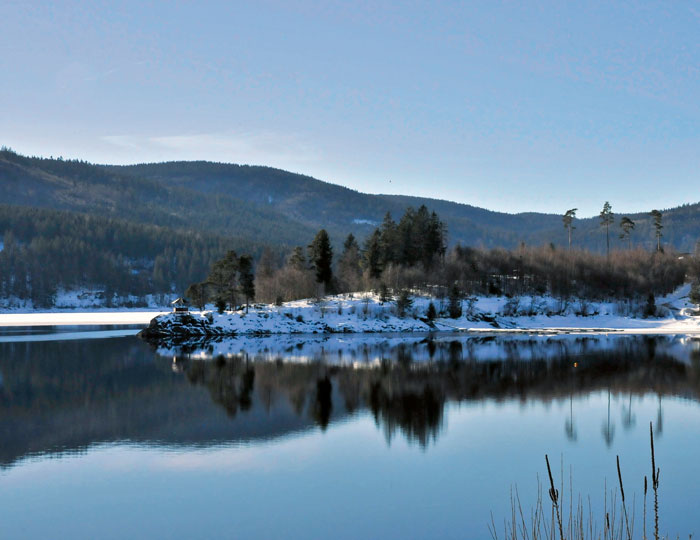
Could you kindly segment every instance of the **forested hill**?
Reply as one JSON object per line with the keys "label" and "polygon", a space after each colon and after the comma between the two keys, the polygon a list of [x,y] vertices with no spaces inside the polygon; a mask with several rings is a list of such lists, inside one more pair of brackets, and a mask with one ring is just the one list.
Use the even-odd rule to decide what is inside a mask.
{"label": "forested hill", "polygon": [[[531,245],[552,244],[563,246],[567,243],[567,235],[562,222],[562,215],[567,209],[552,209],[552,214],[534,213],[509,214],[443,200],[399,195],[376,195],[366,194],[306,176],[268,167],[228,164],[198,161],[194,162],[176,162],[106,167],[112,172],[156,181],[169,186],[195,190],[203,194],[226,194],[275,211],[290,219],[313,229],[327,228],[335,240],[351,231],[362,239],[389,211],[396,218],[409,206],[417,207],[424,204],[431,210],[436,211],[447,225],[450,244],[490,247],[515,247],[522,242]],[[700,235],[700,203],[664,210],[663,241],[681,251],[692,251]],[[577,246],[599,251],[605,250],[605,239],[598,217],[575,220],[574,242]],[[633,245],[651,248],[656,244],[649,209],[628,216],[637,223],[631,239]],[[612,246],[627,247],[627,242],[619,239],[619,214],[611,231]]]}
{"label": "forested hill", "polygon": [[204,194],[229,194],[259,206],[274,210],[286,217],[315,229],[325,227],[337,240],[351,232],[361,238],[370,232],[388,211],[395,217],[400,216],[408,206],[418,207],[423,204],[439,213],[448,226],[450,242],[491,247],[499,246],[512,247],[530,239],[530,235],[543,228],[552,228],[562,223],[557,215],[537,214],[510,214],[491,211],[469,205],[434,199],[389,195],[375,195],[362,193],[345,187],[325,182],[306,176],[268,167],[216,163],[199,161],[195,162],[177,162],[107,167],[111,171],[160,182],[166,185],[192,189]]}
{"label": "forested hill", "polygon": [[[450,244],[490,247],[515,247],[522,242],[531,245],[550,243],[563,246],[567,240],[560,215],[567,209],[553,209],[553,214],[531,213],[510,214],[442,200],[394,195],[370,195],[302,175],[268,167],[201,162],[173,162],[125,166],[101,166],[79,161],[31,158],[0,150],[0,200],[4,203],[93,213],[118,219],[238,237],[251,242],[282,246],[305,245],[320,227],[326,228],[336,244],[350,232],[362,240],[382,219],[387,211],[397,218],[407,207],[424,205],[438,213],[447,226]],[[664,241],[681,251],[691,251],[700,235],[700,203],[664,211]],[[602,251],[606,241],[597,217],[575,221],[574,241],[577,246]],[[638,224],[631,238],[633,244],[651,248],[655,242],[648,210],[631,216]],[[621,244],[617,223],[610,232],[613,246]]]}
{"label": "forested hill", "polygon": [[[120,293],[181,291],[187,283],[203,279],[210,264],[230,248],[257,257],[267,245],[281,260],[293,246],[307,246],[319,228],[327,229],[337,254],[346,235],[351,232],[362,242],[389,212],[398,219],[409,206],[424,206],[436,212],[447,227],[449,245],[514,248],[523,242],[529,245],[566,245],[567,239],[561,215],[566,209],[554,209],[552,214],[530,213],[508,214],[442,200],[406,196],[365,194],[306,176],[268,167],[201,162],[177,162],[124,166],[95,165],[83,161],[26,157],[0,148],[0,297],[33,297],[35,304],[48,304],[56,287],[100,286]],[[692,251],[700,235],[700,203],[663,211],[663,243],[682,251]],[[574,246],[604,251],[606,238],[597,217],[575,221]],[[636,223],[630,244],[651,249],[656,245],[649,210],[630,216]],[[610,233],[612,248],[627,246],[619,237],[619,214]]]}

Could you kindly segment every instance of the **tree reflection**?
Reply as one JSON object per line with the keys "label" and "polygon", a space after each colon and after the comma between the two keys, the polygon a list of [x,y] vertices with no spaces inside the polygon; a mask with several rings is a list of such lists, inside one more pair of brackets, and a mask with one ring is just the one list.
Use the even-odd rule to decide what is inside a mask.
{"label": "tree reflection", "polygon": [[623,404],[622,415],[622,421],[624,429],[628,432],[635,425],[636,421],[636,417],[632,410],[632,395],[630,392],[629,397],[629,402],[626,408]]}
{"label": "tree reflection", "polygon": [[[576,399],[605,390],[609,404],[601,430],[606,444],[611,446],[616,435],[610,396],[624,395],[621,422],[626,432],[638,424],[633,408],[635,399],[651,394],[658,400],[655,428],[659,436],[664,428],[663,400],[670,395],[697,400],[700,396],[700,353],[691,350],[691,361],[673,355],[687,353],[693,344],[679,348],[672,338],[584,338],[550,339],[545,337],[507,338],[496,336],[439,337],[426,339],[401,338],[403,347],[395,347],[394,341],[371,338],[356,339],[354,346],[344,345],[342,356],[330,346],[319,355],[311,355],[306,344],[317,338],[289,338],[283,350],[272,353],[213,354],[229,346],[224,340],[195,342],[181,346],[179,352],[157,355],[141,343],[128,340],[10,344],[0,344],[0,431],[4,434],[0,452],[0,466],[32,453],[85,448],[96,443],[128,440],[156,444],[207,444],[272,437],[315,427],[324,429],[358,411],[369,411],[390,442],[398,436],[423,447],[432,444],[444,431],[447,403],[492,401],[551,402],[569,399],[569,411],[563,411],[564,436],[573,442],[581,439],[580,420],[573,410]],[[274,340],[244,341],[262,349],[274,349]]]}
{"label": "tree reflection", "polygon": [[572,392],[569,399],[570,403],[570,413],[569,417],[565,422],[565,432],[568,440],[574,442],[578,439],[578,435],[574,421],[573,412],[573,392]]}
{"label": "tree reflection", "polygon": [[[386,355],[379,363],[367,361],[351,364],[326,363],[323,357],[308,363],[256,361],[242,355],[207,360],[179,361],[192,383],[207,385],[214,401],[224,406],[230,416],[251,408],[255,402],[255,386],[260,387],[259,403],[271,415],[269,403],[287,402],[296,415],[310,419],[324,431],[335,419],[368,408],[389,443],[398,433],[424,447],[436,440],[442,430],[445,404],[449,401],[492,399],[501,400],[510,398],[552,400],[567,396],[570,408],[563,425],[566,438],[575,443],[579,436],[573,408],[576,396],[606,389],[607,411],[600,431],[607,446],[612,447],[616,432],[612,411],[612,393],[625,393],[628,398],[622,408],[622,424],[626,431],[632,428],[636,421],[632,406],[633,395],[650,391],[678,393],[682,385],[700,386],[700,378],[690,375],[686,365],[659,352],[646,338],[638,340],[621,340],[619,347],[596,351],[587,340],[582,340],[579,354],[573,355],[557,341],[552,344],[559,352],[559,358],[538,360],[531,342],[509,342],[507,348],[510,359],[503,361],[476,361],[463,359],[463,343],[458,340],[442,341],[426,340],[417,344],[404,343],[384,350]],[[361,353],[345,352],[343,358],[367,358],[368,348],[363,343]],[[420,354],[420,346],[433,361],[426,362],[416,361],[413,355]],[[482,342],[499,343],[490,336]],[[653,355],[654,360],[650,362],[645,353]],[[663,425],[659,416],[657,423]]]}
{"label": "tree reflection", "polygon": [[316,384],[316,395],[315,404],[313,410],[313,414],[314,418],[323,431],[326,429],[330,420],[332,408],[332,383],[327,375],[323,378],[318,380]]}
{"label": "tree reflection", "polygon": [[603,424],[602,431],[603,437],[607,446],[610,447],[613,441],[615,432],[615,425],[611,421],[611,395],[610,390],[608,387],[607,396],[607,420]]}

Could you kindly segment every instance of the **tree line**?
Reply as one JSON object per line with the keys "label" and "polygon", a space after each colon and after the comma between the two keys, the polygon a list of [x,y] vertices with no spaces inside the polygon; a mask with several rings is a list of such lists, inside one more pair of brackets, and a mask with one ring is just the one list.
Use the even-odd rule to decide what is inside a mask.
{"label": "tree line", "polygon": [[[218,301],[234,308],[242,299],[276,303],[303,298],[320,297],[328,293],[375,291],[410,308],[409,289],[449,298],[449,314],[457,317],[461,312],[459,300],[475,295],[502,295],[513,296],[550,294],[566,302],[574,298],[602,300],[643,300],[670,293],[690,276],[700,275],[695,259],[679,255],[671,248],[662,248],[659,240],[658,250],[649,251],[639,248],[613,249],[600,254],[576,248],[572,242],[566,250],[551,244],[540,246],[521,245],[515,249],[486,249],[457,245],[447,250],[447,229],[437,214],[423,206],[417,209],[408,208],[397,223],[388,213],[381,224],[360,244],[352,233],[347,236],[337,258],[326,230],[320,230],[307,247],[296,246],[282,262],[272,251],[265,250],[256,264],[253,287],[244,294],[240,270],[234,270],[237,256],[233,253],[227,256],[231,263],[228,282],[218,284],[214,265],[207,280],[188,289],[198,304]],[[601,228],[608,237],[615,222],[610,205],[606,203],[601,214]],[[630,218],[620,220],[621,235],[627,240],[635,225]],[[564,226],[573,233],[576,208],[563,215]],[[661,238],[661,212],[654,211],[657,235]]]}
{"label": "tree line", "polygon": [[[607,200],[599,214],[600,226],[605,232],[606,244],[606,255],[610,255],[610,228],[614,226],[615,222],[615,217],[610,203]],[[629,250],[632,246],[632,234],[635,230],[636,224],[629,216],[622,216],[619,222],[619,238],[628,245]],[[663,215],[661,211],[654,209],[648,214],[651,218],[656,245],[656,250],[659,252],[663,251],[661,242],[663,225]],[[563,225],[567,232],[569,249],[572,249],[573,236],[573,232],[576,228],[575,223],[577,208],[566,210],[562,217]]]}
{"label": "tree line", "polygon": [[148,294],[169,294],[182,289],[206,273],[211,264],[232,248],[243,250],[257,256],[263,251],[259,245],[234,239],[152,225],[140,224],[99,216],[62,211],[4,205],[0,204],[0,298],[30,299],[38,308],[52,306],[58,289],[101,289],[108,302],[115,296],[133,296],[141,299]]}

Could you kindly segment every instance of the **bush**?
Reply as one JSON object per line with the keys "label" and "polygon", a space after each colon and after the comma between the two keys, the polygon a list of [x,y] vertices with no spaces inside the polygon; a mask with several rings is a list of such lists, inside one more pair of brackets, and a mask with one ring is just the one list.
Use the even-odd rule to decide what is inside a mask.
{"label": "bush", "polygon": [[461,300],[462,296],[458,286],[454,284],[450,287],[449,296],[448,307],[448,311],[450,318],[456,319],[462,316],[462,304]]}
{"label": "bush", "polygon": [[226,306],[226,301],[220,298],[216,300],[215,305],[219,314],[223,314],[225,310]]}
{"label": "bush", "polygon": [[411,308],[413,304],[413,300],[410,296],[408,289],[401,289],[397,298],[396,303],[397,313],[399,317],[404,317],[407,311]]}
{"label": "bush", "polygon": [[427,311],[426,316],[429,321],[433,321],[437,316],[436,309],[432,301],[429,304]]}
{"label": "bush", "polygon": [[379,288],[379,295],[380,303],[385,303],[390,301],[390,296],[388,288],[385,283],[382,283]]}
{"label": "bush", "polygon": [[657,308],[655,302],[655,298],[653,294],[654,293],[650,293],[647,300],[644,310],[644,317],[656,317],[657,313]]}

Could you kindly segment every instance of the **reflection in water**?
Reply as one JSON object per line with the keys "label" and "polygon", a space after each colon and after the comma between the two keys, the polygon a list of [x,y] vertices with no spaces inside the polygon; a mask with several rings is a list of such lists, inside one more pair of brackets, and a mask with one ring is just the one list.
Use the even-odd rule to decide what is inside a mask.
{"label": "reflection in water", "polygon": [[610,388],[608,388],[607,393],[607,420],[603,422],[602,433],[606,444],[609,448],[611,446],[614,438],[615,431],[615,427],[614,423],[611,423],[610,410],[610,404],[611,397],[610,392]]}
{"label": "reflection in water", "polygon": [[623,406],[622,422],[625,430],[628,431],[633,428],[636,423],[636,417],[632,409],[632,395],[630,392],[629,397],[629,401],[627,407]]}
{"label": "reflection in water", "polygon": [[607,392],[607,411],[601,429],[604,442],[611,447],[615,437],[615,424],[611,409],[611,396],[627,396],[621,423],[626,431],[635,424],[632,397],[652,393],[658,395],[657,435],[663,431],[662,396],[676,396],[697,399],[700,394],[700,360],[695,343],[672,337],[641,337],[451,336],[376,337],[350,338],[337,336],[204,341],[159,345],[156,352],[136,338],[78,341],[0,343],[0,427],[3,443],[0,449],[0,463],[8,465],[31,454],[81,451],[94,444],[125,441],[151,445],[192,446],[271,439],[317,426],[321,429],[361,411],[369,411],[389,443],[398,435],[424,448],[437,440],[443,430],[446,402],[537,401],[569,400],[564,429],[567,440],[579,441],[574,398],[601,391]]}

